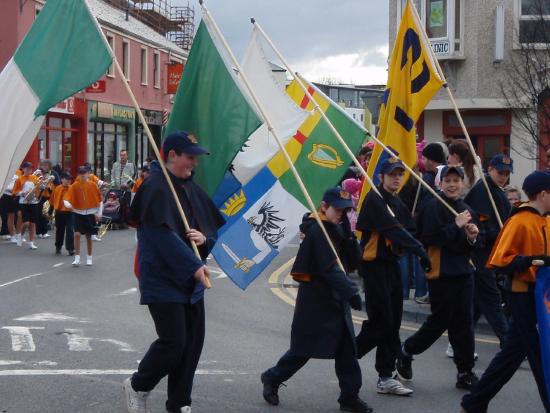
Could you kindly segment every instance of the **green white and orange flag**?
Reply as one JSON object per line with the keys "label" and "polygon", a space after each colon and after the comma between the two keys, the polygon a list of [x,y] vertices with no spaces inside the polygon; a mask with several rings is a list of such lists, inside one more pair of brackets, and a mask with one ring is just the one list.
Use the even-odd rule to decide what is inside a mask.
{"label": "green white and orange flag", "polygon": [[0,111],[3,121],[0,131],[0,183],[3,188],[8,177],[12,176],[24,158],[37,134],[49,109],[99,79],[106,71],[112,62],[110,51],[95,19],[84,0],[48,0],[15,53],[0,74]]}
{"label": "green white and orange flag", "polygon": [[[380,109],[378,139],[383,143],[397,152],[400,159],[412,168],[417,161],[415,125],[428,103],[444,84],[438,73],[428,40],[411,0],[407,0],[402,17],[389,64],[388,80]],[[367,173],[372,177],[374,184],[378,183],[379,170],[383,161],[390,155],[382,149],[380,145],[376,145],[371,158]],[[360,204],[370,188],[369,184],[364,182]]]}

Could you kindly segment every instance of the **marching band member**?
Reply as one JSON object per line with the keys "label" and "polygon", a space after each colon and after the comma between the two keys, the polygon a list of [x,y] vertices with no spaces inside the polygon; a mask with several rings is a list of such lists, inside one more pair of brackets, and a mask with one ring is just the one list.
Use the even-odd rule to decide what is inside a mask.
{"label": "marching band member", "polygon": [[36,173],[32,174],[32,163],[25,161],[22,165],[23,175],[18,178],[14,185],[13,191],[13,195],[19,197],[19,206],[18,219],[16,231],[16,242],[18,246],[22,246],[23,239],[22,235],[27,228],[29,231],[29,249],[37,249],[34,240],[36,232],[36,225],[40,212],[38,206],[39,200],[36,193],[39,188],[39,178]]}
{"label": "marching band member", "polygon": [[79,175],[75,181],[69,188],[63,199],[65,207],[73,211],[74,215],[75,237],[75,254],[72,266],[80,266],[80,240],[81,234],[86,235],[87,251],[86,266],[92,266],[92,235],[97,235],[98,227],[101,219],[103,204],[100,191],[97,184],[89,180],[89,169],[83,166],[79,168]]}

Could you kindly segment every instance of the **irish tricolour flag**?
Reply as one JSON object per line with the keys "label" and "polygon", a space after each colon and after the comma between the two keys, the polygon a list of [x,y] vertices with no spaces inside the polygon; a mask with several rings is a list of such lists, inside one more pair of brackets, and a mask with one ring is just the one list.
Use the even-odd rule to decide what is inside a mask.
{"label": "irish tricolour flag", "polygon": [[49,109],[99,79],[113,61],[108,46],[95,18],[91,14],[85,0],[48,0],[15,54],[0,73],[0,111],[3,121],[0,131],[0,183],[3,189],[7,177],[12,176],[32,144]]}

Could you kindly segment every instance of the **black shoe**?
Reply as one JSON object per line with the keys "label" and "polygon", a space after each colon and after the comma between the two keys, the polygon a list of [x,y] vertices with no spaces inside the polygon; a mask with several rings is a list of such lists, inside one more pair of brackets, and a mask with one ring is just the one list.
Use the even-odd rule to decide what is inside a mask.
{"label": "black shoe", "polygon": [[55,253],[56,255],[60,255],[61,253],[61,249],[56,249]]}
{"label": "black shoe", "polygon": [[399,378],[404,381],[411,381],[413,377],[412,367],[412,363],[413,357],[411,356],[406,356],[402,354],[397,358],[396,365],[397,374]]}
{"label": "black shoe", "polygon": [[364,401],[358,397],[356,399],[349,401],[345,401],[340,402],[340,410],[342,411],[360,413],[369,413],[373,412],[373,408],[372,408]]}
{"label": "black shoe", "polygon": [[75,251],[73,250],[69,250],[68,253],[69,256],[73,256],[75,255]]}
{"label": "black shoe", "polygon": [[463,373],[459,373],[457,376],[456,388],[467,390],[471,390],[479,381],[479,380],[475,373],[471,372]]}
{"label": "black shoe", "polygon": [[279,404],[278,390],[281,383],[276,383],[269,380],[266,376],[265,372],[261,374],[261,381],[263,385],[263,397],[266,402],[270,404],[275,406]]}

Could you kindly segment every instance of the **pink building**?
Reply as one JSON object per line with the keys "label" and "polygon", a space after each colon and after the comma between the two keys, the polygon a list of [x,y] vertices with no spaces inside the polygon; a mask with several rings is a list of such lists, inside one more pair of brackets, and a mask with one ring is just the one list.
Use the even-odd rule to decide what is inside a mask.
{"label": "pink building", "polygon": [[[111,167],[121,149],[128,149],[130,160],[141,166],[151,152],[146,137],[135,110],[122,82],[113,65],[99,82],[80,92],[50,111],[40,132],[27,157],[36,166],[40,159],[46,158],[75,174],[78,167],[87,161],[92,164],[97,175],[109,181]],[[169,40],[164,36],[122,10],[114,7],[101,0],[87,0],[93,13],[97,18],[126,76],[156,140],[160,142],[161,130],[163,122],[163,111],[171,112],[173,95],[167,93],[168,66],[172,64],[184,63],[188,53]],[[25,2],[15,1],[0,1],[0,69],[5,66],[26,34],[45,2],[41,0],[29,0]]]}

